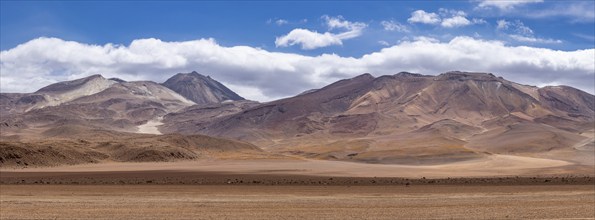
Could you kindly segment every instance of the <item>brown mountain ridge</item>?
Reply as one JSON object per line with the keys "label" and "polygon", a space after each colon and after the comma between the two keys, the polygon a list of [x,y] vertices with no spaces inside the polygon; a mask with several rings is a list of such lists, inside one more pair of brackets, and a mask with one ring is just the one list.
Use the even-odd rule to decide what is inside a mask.
{"label": "brown mountain ridge", "polygon": [[[434,76],[403,72],[393,75],[376,77],[366,74],[338,81],[322,88],[308,91],[294,97],[263,103],[247,101],[215,80],[197,73],[177,74],[162,84],[147,81],[127,82],[95,75],[83,79],[53,84],[30,94],[0,94],[0,121],[2,148],[13,149],[21,143],[27,146],[38,146],[46,138],[72,139],[79,136],[88,137],[100,131],[115,132],[126,137],[134,137],[139,133],[163,134],[182,134],[179,139],[184,140],[198,134],[239,141],[259,147],[249,149],[260,155],[283,155],[300,158],[398,164],[440,164],[490,158],[494,155],[508,155],[555,159],[590,166],[594,165],[595,96],[567,86],[536,87],[515,83],[488,73],[474,73],[453,71]],[[147,155],[166,155],[155,161],[170,160],[167,153],[155,153],[154,149],[142,148]],[[177,144],[157,144],[166,152],[178,145]],[[111,155],[119,148],[103,148],[102,154]],[[87,147],[83,154],[101,155]],[[180,157],[193,160],[199,157]],[[117,161],[136,161],[130,158]],[[237,151],[226,147],[226,152]]]}
{"label": "brown mountain ridge", "polygon": [[594,126],[594,95],[568,87],[547,87],[541,88],[519,84],[485,73],[448,72],[437,76],[429,76],[402,72],[392,76],[375,77],[366,74],[337,82],[315,91],[289,98],[261,104],[239,113],[218,119],[207,125],[198,126],[192,130],[178,131],[186,133],[199,133],[248,141],[271,151],[305,155],[316,158],[347,160],[381,163],[405,163],[425,161],[432,163],[488,156],[491,150],[515,154],[524,154],[528,152],[535,156],[563,154],[565,159],[593,163],[592,156],[585,158],[582,153],[572,147],[574,143],[592,139]]}

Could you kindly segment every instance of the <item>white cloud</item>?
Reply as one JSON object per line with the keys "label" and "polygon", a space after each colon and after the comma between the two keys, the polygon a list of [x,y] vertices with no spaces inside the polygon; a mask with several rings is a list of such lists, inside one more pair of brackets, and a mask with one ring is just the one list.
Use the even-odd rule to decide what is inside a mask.
{"label": "white cloud", "polygon": [[483,24],[487,22],[485,20],[481,19],[474,18],[470,20],[466,17],[468,15],[463,11],[440,8],[438,11],[438,14],[434,13],[429,13],[422,10],[418,10],[413,12],[408,20],[410,24],[411,23],[439,24],[443,27],[448,28],[453,28],[467,26],[473,24]]}
{"label": "white cloud", "polygon": [[354,38],[360,36],[363,30],[367,25],[360,22],[352,22],[345,20],[342,16],[334,17],[325,16],[321,16],[329,30],[341,29],[344,32],[334,33],[329,32],[321,33],[305,29],[298,28],[291,31],[286,35],[279,37],[277,37],[275,43],[277,47],[286,47],[300,44],[302,49],[309,50],[334,45],[342,45],[342,40]]}
{"label": "white cloud", "polygon": [[499,20],[497,20],[497,25],[496,29],[501,31],[510,30],[518,34],[524,35],[526,36],[531,35],[534,33],[532,29],[524,25],[524,23],[519,20],[511,21],[507,21],[503,19]]}
{"label": "white cloud", "polygon": [[479,0],[479,2],[478,7],[483,8],[488,8],[493,7],[497,8],[501,10],[508,10],[513,8],[517,6],[532,3],[536,3],[543,2],[543,0]]}
{"label": "white cloud", "polygon": [[532,35],[534,33],[532,29],[526,26],[521,22],[518,22],[517,26],[516,24],[516,32],[520,34],[527,35]]}
{"label": "white cloud", "polygon": [[534,31],[530,28],[526,26],[522,22],[518,20],[512,21],[507,21],[502,19],[495,22],[497,23],[496,30],[501,31],[507,34],[510,38],[516,41],[522,42],[535,43],[549,44],[562,43],[562,40],[539,38],[534,36]]}
{"label": "white cloud", "polygon": [[454,17],[443,19],[441,26],[449,28],[465,26],[469,25],[472,23],[468,19],[462,16],[454,16]]}
{"label": "white cloud", "polygon": [[499,20],[497,20],[497,30],[504,30],[508,29],[508,28],[510,24],[511,23],[503,19]]}
{"label": "white cloud", "polygon": [[441,19],[439,18],[438,14],[425,12],[424,10],[417,10],[413,12],[412,11],[410,19],[409,17],[407,22],[412,23],[418,23],[431,24],[435,24],[439,23]]}
{"label": "white cloud", "polygon": [[544,43],[548,44],[557,43],[562,43],[562,40],[546,39],[531,37],[524,36],[520,35],[512,34],[508,36],[517,41],[523,42],[538,43]]}
{"label": "white cloud", "polygon": [[288,21],[283,19],[279,19],[275,21],[276,24],[280,26],[286,24],[288,24]]}
{"label": "white cloud", "polygon": [[415,38],[414,36],[414,41],[420,42],[433,43],[439,43],[440,41],[438,39],[430,37],[422,36],[416,36]]}
{"label": "white cloud", "polygon": [[343,29],[351,31],[352,30],[360,30],[364,29],[367,25],[361,22],[351,22],[346,20],[341,16],[333,17],[327,16],[329,15],[325,15],[321,17],[326,23],[330,30],[337,29]]}
{"label": "white cloud", "polygon": [[352,22],[345,20],[342,16],[334,17],[330,17],[326,15],[321,17],[326,21],[326,24],[329,28],[329,30],[341,29],[345,31],[334,35],[341,40],[354,38],[360,36],[362,33],[363,29],[367,27],[368,26],[364,23],[360,22]]}
{"label": "white cloud", "polygon": [[573,33],[573,35],[582,39],[590,41],[595,41],[595,36],[593,35],[584,34],[580,33]]}
{"label": "white cloud", "polygon": [[342,45],[342,40],[334,34],[327,32],[323,33],[323,34],[305,29],[298,29],[300,28],[292,30],[290,33],[281,37],[277,37],[275,43],[277,47],[286,47],[301,44],[301,48],[307,50],[334,45]]}
{"label": "white cloud", "polygon": [[595,72],[595,49],[568,51],[563,51],[523,46],[516,47],[508,46],[501,42],[480,40],[469,37],[456,37],[448,42],[441,42],[433,38],[419,37],[411,41],[405,40],[376,52],[357,57],[344,57],[334,54],[325,54],[317,56],[310,56],[288,53],[273,52],[246,46],[225,47],[220,45],[213,39],[204,39],[176,42],[166,42],[156,39],[141,39],[133,41],[130,45],[93,45],[52,38],[41,38],[35,39],[0,53],[0,63],[1,73],[0,88],[2,92],[32,92],[53,82],[78,78],[94,74],[102,74],[107,77],[116,77],[126,80],[150,80],[161,82],[179,72],[188,72],[195,70],[208,75],[237,91],[246,98],[263,101],[295,95],[308,89],[319,88],[340,79],[351,77],[367,72],[377,75],[394,74],[401,71],[435,74],[452,70],[491,72],[517,82],[534,85],[557,83],[567,84],[593,93]]}
{"label": "white cloud", "polygon": [[468,15],[463,11],[450,9],[440,8],[438,11],[441,17],[447,17],[462,16],[464,17]]}
{"label": "white cloud", "polygon": [[571,18],[573,22],[582,22],[595,23],[595,10],[593,10],[595,7],[595,1],[560,1],[552,7],[529,12],[531,13],[523,13],[522,15],[527,17],[534,18],[541,18],[562,17],[566,17]]}
{"label": "white cloud", "polygon": [[378,43],[384,46],[389,46],[390,44],[386,41],[381,40],[379,41],[378,42]]}
{"label": "white cloud", "polygon": [[483,19],[481,19],[473,18],[472,21],[473,24],[485,24],[488,22]]}
{"label": "white cloud", "polygon": [[472,2],[479,2],[478,7],[475,9],[484,10],[499,9],[499,13],[508,17],[521,17],[537,19],[545,18],[550,19],[554,18],[558,19],[563,18],[569,18],[569,22],[595,23],[595,1],[548,1],[548,3],[538,7],[526,7],[522,8],[517,6],[530,3],[543,2],[542,0],[514,1],[506,1],[496,0],[490,1],[478,0],[480,1],[472,0]]}
{"label": "white cloud", "polygon": [[496,25],[496,30],[502,30],[500,31],[510,30],[518,34],[525,35],[525,36],[532,35],[533,35],[533,30],[525,25],[524,23],[518,20],[511,21],[507,21],[503,19],[496,21],[497,27]]}
{"label": "white cloud", "polygon": [[384,30],[389,31],[405,32],[406,33],[410,32],[409,28],[406,26],[398,22],[392,20],[386,21],[385,20],[380,22],[380,24],[383,26]]}

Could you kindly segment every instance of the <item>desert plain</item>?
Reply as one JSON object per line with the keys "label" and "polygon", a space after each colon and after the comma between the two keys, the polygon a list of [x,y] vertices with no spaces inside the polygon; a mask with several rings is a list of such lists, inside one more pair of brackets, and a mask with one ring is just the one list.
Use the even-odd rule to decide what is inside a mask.
{"label": "desert plain", "polygon": [[3,185],[1,194],[2,219],[181,219],[437,219],[583,219],[592,219],[595,211],[594,201],[595,195],[592,185],[464,185],[417,185],[406,187],[401,185],[361,186],[332,185],[328,186],[320,185],[311,186],[297,185],[268,186],[260,185],[8,185]]}
{"label": "desert plain", "polygon": [[595,218],[595,180],[589,168],[545,159],[533,159],[510,156],[503,156],[494,158],[439,165],[395,165],[298,159],[225,160],[129,163],[102,163],[20,169],[16,168],[2,168],[0,174],[0,219],[433,219],[437,218],[444,219],[591,219]]}

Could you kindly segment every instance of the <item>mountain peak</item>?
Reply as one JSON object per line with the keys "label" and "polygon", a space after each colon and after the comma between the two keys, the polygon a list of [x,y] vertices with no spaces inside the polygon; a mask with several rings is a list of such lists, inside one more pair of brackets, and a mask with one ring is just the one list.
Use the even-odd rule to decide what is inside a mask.
{"label": "mountain peak", "polygon": [[[184,74],[186,75],[197,77],[203,77],[205,76],[195,71],[193,71],[189,73]],[[183,74],[185,73],[181,73]]]}
{"label": "mountain peak", "polygon": [[352,78],[354,79],[372,79],[376,78],[369,73],[365,73],[360,75],[359,75],[355,77]]}
{"label": "mountain peak", "polygon": [[106,80],[102,75],[98,74],[94,74],[87,77],[74,80],[61,82],[49,85],[38,90],[37,93],[42,92],[55,92],[66,91],[74,89],[84,85],[92,81],[106,81]]}
{"label": "mountain peak", "polygon": [[205,76],[195,71],[188,73],[179,73],[175,75],[162,84],[166,87],[193,101],[198,104],[204,104],[219,103],[228,100],[244,100],[244,99],[231,90],[209,76]]}
{"label": "mountain peak", "polygon": [[396,74],[393,76],[400,77],[422,77],[427,75],[423,75],[418,73],[402,72],[400,72]]}
{"label": "mountain peak", "polygon": [[442,81],[443,80],[457,80],[461,81],[470,80],[477,80],[486,81],[499,80],[496,76],[491,73],[471,72],[454,71],[450,71],[450,72],[443,73],[437,76],[436,75],[436,80]]}
{"label": "mountain peak", "polygon": [[128,82],[119,78],[113,77],[114,78],[110,78],[107,80],[111,80],[119,83],[123,83]]}
{"label": "mountain peak", "polygon": [[87,77],[84,78],[105,78],[100,74],[94,74],[92,75],[91,75]]}

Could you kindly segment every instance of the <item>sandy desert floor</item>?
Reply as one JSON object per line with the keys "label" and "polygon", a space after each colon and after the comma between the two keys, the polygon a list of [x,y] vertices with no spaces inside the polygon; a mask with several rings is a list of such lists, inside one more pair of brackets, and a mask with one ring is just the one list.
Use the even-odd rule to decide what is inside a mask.
{"label": "sandy desert floor", "polygon": [[0,219],[87,219],[91,218],[114,219],[294,219],[393,219],[400,218],[417,219],[440,218],[469,219],[569,218],[576,219],[595,219],[595,189],[593,185],[503,186],[381,186],[259,186],[189,185],[0,185]]}
{"label": "sandy desert floor", "polygon": [[439,218],[462,219],[549,218],[595,219],[595,171],[593,166],[580,166],[563,161],[515,156],[495,155],[487,159],[461,162],[442,165],[391,165],[297,159],[275,160],[210,160],[151,163],[117,163],[113,162],[67,166],[28,168],[24,169],[0,168],[0,219],[229,219],[394,219],[398,218],[417,219]]}
{"label": "sandy desert floor", "polygon": [[374,164],[338,161],[321,160],[293,159],[224,160],[209,160],[166,162],[111,162],[65,166],[30,168],[23,169],[15,168],[0,168],[0,172],[6,173],[11,172],[34,172],[38,173],[51,172],[116,172],[139,171],[172,171],[195,172],[213,172],[255,174],[277,174],[323,176],[372,177],[442,178],[453,177],[483,177],[506,176],[522,176],[580,175],[595,176],[595,167],[588,165],[577,165],[565,161],[521,156],[505,155],[492,155],[485,158],[451,163],[440,165],[407,165],[385,164]]}

